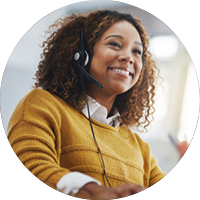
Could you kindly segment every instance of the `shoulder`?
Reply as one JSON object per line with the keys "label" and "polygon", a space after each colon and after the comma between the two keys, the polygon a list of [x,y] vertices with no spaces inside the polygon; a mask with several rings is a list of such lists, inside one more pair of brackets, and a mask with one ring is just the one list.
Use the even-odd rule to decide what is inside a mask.
{"label": "shoulder", "polygon": [[132,138],[134,142],[133,143],[136,149],[137,147],[138,149],[141,153],[143,157],[144,158],[150,160],[152,156],[150,145],[145,141],[141,138],[139,134],[134,132],[130,127],[127,127],[128,130],[129,128],[129,134]]}
{"label": "shoulder", "polygon": [[127,146],[131,147],[134,152],[134,156],[138,156],[136,157],[143,163],[145,163],[145,170],[148,175],[149,171],[152,167],[152,166],[156,165],[157,161],[152,154],[151,149],[148,143],[141,138],[143,137],[140,137],[139,133],[135,133],[134,129],[131,128],[127,126],[121,126],[120,129],[120,135],[122,135],[124,141],[127,145]]}
{"label": "shoulder", "polygon": [[135,131],[130,127],[123,125],[122,127],[121,125],[121,130],[129,134],[126,136],[132,140],[134,146],[138,146],[136,147],[139,148],[141,152],[145,152],[149,154],[150,154],[151,151],[150,148],[149,144],[142,139],[139,135],[140,134],[135,133]]}
{"label": "shoulder", "polygon": [[56,95],[53,94],[45,90],[36,88],[31,91],[25,96],[23,97],[17,106],[18,107],[22,107],[25,109],[29,108],[30,107],[36,107],[38,108],[43,107],[43,109],[50,109],[56,107],[57,107],[60,105],[67,105],[67,103],[62,99]]}
{"label": "shoulder", "polygon": [[49,102],[54,101],[56,100],[56,96],[45,90],[36,88],[34,89],[27,94],[22,100],[24,100],[24,101],[33,103],[36,102],[34,103],[39,103],[44,101]]}
{"label": "shoulder", "polygon": [[38,124],[39,122],[50,123],[54,121],[58,122],[59,123],[63,114],[63,110],[66,110],[69,105],[63,100],[57,96],[50,93],[50,92],[40,89],[33,89],[33,90],[29,92],[26,96],[23,97],[16,107],[10,119],[8,126],[8,132],[13,127],[23,121],[34,124]]}
{"label": "shoulder", "polygon": [[[138,143],[138,144],[143,151],[145,152],[149,152],[150,153],[151,149],[150,151],[150,147],[149,144],[142,139],[139,135],[140,134],[134,133],[133,133]],[[143,134],[145,134],[144,132]]]}
{"label": "shoulder", "polygon": [[138,142],[143,144],[148,145],[147,142],[144,141],[140,135],[142,134],[146,134],[144,133],[135,133],[133,130],[133,133]]}

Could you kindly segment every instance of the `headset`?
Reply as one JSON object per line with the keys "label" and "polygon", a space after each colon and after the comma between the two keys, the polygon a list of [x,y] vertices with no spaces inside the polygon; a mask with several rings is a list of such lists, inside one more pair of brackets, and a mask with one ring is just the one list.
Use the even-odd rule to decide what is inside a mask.
{"label": "headset", "polygon": [[85,70],[84,70],[83,66],[84,67],[88,64],[89,58],[89,56],[87,52],[84,47],[84,43],[83,36],[84,33],[82,29],[80,41],[81,43],[80,48],[74,55],[74,65],[81,73],[82,74],[88,79],[92,82],[98,87],[101,89],[103,88],[103,85],[100,83],[95,79]]}
{"label": "headset", "polygon": [[88,63],[89,59],[89,55],[85,49],[84,46],[84,32],[82,29],[80,40],[80,48],[74,55],[74,64],[75,68],[79,70],[82,84],[83,89],[85,96],[88,113],[88,117],[92,133],[94,141],[100,154],[101,159],[102,161],[104,173],[105,176],[108,184],[111,189],[111,185],[108,179],[107,175],[103,158],[101,151],[97,143],[96,138],[94,133],[92,124],[90,116],[89,105],[88,106],[87,96],[85,90],[82,74],[83,75],[98,87],[101,89],[103,88],[103,85],[100,83],[89,74],[83,67],[85,67]]}

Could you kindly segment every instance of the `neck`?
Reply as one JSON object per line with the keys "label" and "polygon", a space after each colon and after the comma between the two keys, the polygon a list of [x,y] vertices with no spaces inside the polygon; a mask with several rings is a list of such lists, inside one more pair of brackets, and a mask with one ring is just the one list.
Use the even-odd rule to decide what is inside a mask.
{"label": "neck", "polygon": [[113,106],[116,96],[108,96],[104,94],[104,95],[93,92],[89,91],[91,92],[88,92],[88,95],[97,101],[98,103],[106,108],[108,113],[108,117],[111,114]]}
{"label": "neck", "polygon": [[109,112],[107,117],[113,116],[115,114],[114,111],[115,110],[113,106],[112,106],[111,110],[109,111],[111,112]]}

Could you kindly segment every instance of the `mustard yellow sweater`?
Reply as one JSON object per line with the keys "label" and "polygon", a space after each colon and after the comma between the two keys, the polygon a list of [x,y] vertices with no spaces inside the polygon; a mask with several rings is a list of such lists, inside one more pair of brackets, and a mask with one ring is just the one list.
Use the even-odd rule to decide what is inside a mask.
{"label": "mustard yellow sweater", "polygon": [[[62,176],[72,171],[78,171],[88,175],[100,181],[103,185],[107,185],[103,172],[102,163],[91,132],[88,119],[82,114],[77,111],[60,98],[46,91],[39,89],[34,89],[19,102],[10,120],[8,127],[8,138],[10,143],[16,154],[24,165],[39,179],[50,186],[56,189],[56,184]],[[108,177],[113,188],[128,182],[130,183],[143,185],[149,187],[161,179],[165,176],[157,165],[157,161],[151,153],[148,144],[142,141],[138,135],[134,133],[126,126],[119,126],[116,128],[100,123],[92,119],[93,126],[98,144],[102,152]]]}

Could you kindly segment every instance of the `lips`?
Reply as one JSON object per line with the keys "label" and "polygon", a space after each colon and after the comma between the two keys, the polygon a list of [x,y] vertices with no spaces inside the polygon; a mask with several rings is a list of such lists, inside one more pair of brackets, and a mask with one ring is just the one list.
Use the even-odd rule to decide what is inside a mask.
{"label": "lips", "polygon": [[132,76],[133,78],[133,73],[128,69],[124,67],[112,68],[109,67],[108,69],[116,72],[117,73],[122,74],[128,76]]}

